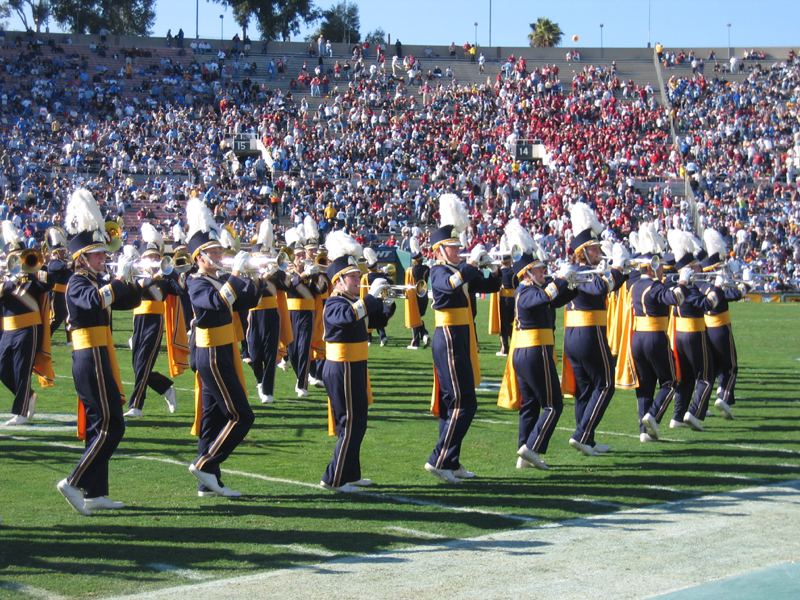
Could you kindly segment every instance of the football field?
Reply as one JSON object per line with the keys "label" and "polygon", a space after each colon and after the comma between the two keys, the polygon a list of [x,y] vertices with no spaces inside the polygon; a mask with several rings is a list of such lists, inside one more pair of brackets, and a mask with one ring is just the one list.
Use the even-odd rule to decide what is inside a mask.
{"label": "football field", "polygon": [[[720,543],[745,527],[714,526],[714,519],[732,515],[744,503],[775,495],[785,500],[780,510],[767,510],[773,520],[779,516],[796,532],[800,481],[800,305],[736,303],[731,309],[740,365],[734,421],[709,416],[705,432],[667,428],[670,411],[662,424],[662,442],[640,444],[634,392],[617,390],[597,434],[598,443],[611,444],[611,453],[598,457],[584,457],[566,444],[575,425],[571,400],[565,400],[565,409],[545,457],[552,470],[516,469],[517,414],[495,405],[505,359],[495,356],[500,340],[485,333],[488,302],[481,301],[478,321],[483,379],[477,416],[465,441],[461,462],[478,477],[451,487],[422,470],[438,436],[437,421],[428,413],[433,371],[430,350],[408,351],[410,332],[402,327],[402,306],[389,328],[390,345],[370,348],[370,371],[375,399],[361,455],[363,474],[377,484],[359,495],[331,494],[318,486],[336,439],[327,435],[325,390],[311,388],[309,398],[296,399],[293,373],[279,371],[274,405],[259,404],[251,371],[245,366],[248,392],[257,420],[246,440],[222,467],[225,484],[244,493],[240,499],[197,498],[197,482],[186,469],[196,455],[196,439],[189,434],[193,411],[193,372],[177,377],[178,411],[169,415],[165,401],[150,390],[142,419],[128,421],[126,434],[110,466],[111,499],[125,502],[125,510],[79,516],[56,491],[55,483],[69,474],[83,450],[75,435],[75,395],[63,329],[54,335],[55,387],[40,390],[36,417],[29,426],[0,430],[0,598],[104,598],[177,589],[174,597],[186,596],[186,585],[199,585],[197,597],[216,597],[214,583],[247,576],[267,590],[282,572],[301,578],[314,565],[313,573],[344,570],[372,555],[388,581],[408,564],[394,556],[436,553],[437,549],[479,549],[486,539],[504,540],[505,556],[530,551],[532,535],[554,535],[566,524],[591,523],[599,535],[579,547],[609,553],[600,544],[642,544],[634,530],[606,538],[599,534],[624,515],[669,522],[664,507],[696,506],[694,532],[706,532],[698,540],[721,536]],[[131,330],[131,313],[116,313],[115,341],[126,392],[132,388],[131,354],[126,344]],[[576,549],[552,540],[549,553],[541,553],[554,578],[545,597],[556,597],[559,562]],[[502,597],[517,586],[512,568],[488,582],[482,597]],[[439,597],[442,589],[426,584],[423,574],[437,567],[421,565],[407,572],[421,592],[410,597]],[[12,396],[4,387],[0,396],[0,418],[8,419]],[[628,584],[624,572],[617,581],[605,581],[607,591]],[[275,593],[275,597],[308,597],[316,588],[299,593]],[[752,533],[752,554],[760,555],[757,527]],[[166,374],[166,352],[162,352],[155,369]],[[643,588],[634,595],[616,594],[612,597],[654,597]],[[717,558],[730,562],[733,557],[705,557],[709,569]],[[374,597],[391,597],[389,583]],[[749,508],[740,514],[761,515],[762,508]],[[489,566],[494,552],[478,554]],[[748,568],[772,566],[766,558]],[[656,573],[666,569],[666,563],[652,565]],[[562,334],[556,333],[559,357]]]}

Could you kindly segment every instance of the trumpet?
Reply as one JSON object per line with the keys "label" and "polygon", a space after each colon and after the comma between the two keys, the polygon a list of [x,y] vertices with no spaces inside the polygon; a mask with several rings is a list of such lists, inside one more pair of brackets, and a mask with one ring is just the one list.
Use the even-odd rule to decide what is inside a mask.
{"label": "trumpet", "polygon": [[109,221],[105,222],[105,231],[109,237],[109,241],[105,245],[108,252],[113,254],[118,251],[122,246],[123,241],[120,226],[114,221]]}
{"label": "trumpet", "polygon": [[315,258],[315,262],[322,267],[326,267],[330,265],[330,260],[328,259],[327,250],[322,249],[317,252]]}
{"label": "trumpet", "polygon": [[44,256],[39,250],[33,249],[27,249],[18,253],[16,252],[9,255],[6,259],[3,271],[9,276],[16,276],[21,273],[32,274],[40,270],[44,264]]}
{"label": "trumpet", "polygon": [[[171,274],[174,269],[173,259],[169,256],[165,256],[159,260],[147,258],[140,259],[132,263],[132,267],[130,279],[134,279],[142,277],[148,277],[155,278]],[[120,261],[106,263],[107,267],[117,267],[120,263]]]}
{"label": "trumpet", "polygon": [[[281,270],[286,270],[291,262],[289,256],[285,251],[280,251],[276,257],[272,257],[265,255],[251,255],[248,257],[247,266],[243,274],[245,277],[252,278],[264,274],[267,270],[268,265],[275,264]],[[221,263],[225,270],[230,272],[233,266],[234,256],[226,256],[221,259]]]}
{"label": "trumpet", "polygon": [[[594,281],[595,275],[603,275],[606,271],[599,269],[580,271],[569,271],[565,278],[567,281],[569,290],[575,289],[578,285],[590,283]],[[559,273],[547,273],[548,276],[557,277]]]}
{"label": "trumpet", "polygon": [[[428,287],[425,281],[420,281],[413,285],[392,285],[382,288],[378,297],[382,300],[400,298],[405,298],[409,290],[413,290],[418,297],[425,297],[428,292]],[[370,288],[370,285],[360,285],[361,288]]]}
{"label": "trumpet", "polygon": [[173,267],[174,271],[180,274],[183,274],[187,272],[191,269],[193,263],[190,255],[186,252],[175,252],[173,259]]}

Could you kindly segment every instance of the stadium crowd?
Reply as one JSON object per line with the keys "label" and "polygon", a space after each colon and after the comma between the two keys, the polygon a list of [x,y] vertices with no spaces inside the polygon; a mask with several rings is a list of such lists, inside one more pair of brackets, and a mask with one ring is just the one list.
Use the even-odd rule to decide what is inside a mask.
{"label": "stadium crowd", "polygon": [[[486,83],[462,82],[407,55],[398,61],[358,56],[351,69],[336,72],[333,59],[310,68],[305,57],[283,57],[270,77],[291,79],[288,91],[249,79],[255,70],[237,54],[221,51],[215,62],[181,64],[149,52],[16,39],[2,49],[0,92],[2,155],[0,159],[1,216],[13,219],[33,243],[49,224],[58,224],[68,194],[79,184],[88,187],[111,215],[152,221],[170,237],[191,194],[204,196],[219,221],[230,221],[249,240],[263,216],[289,216],[295,224],[311,213],[323,232],[345,226],[364,244],[383,242],[404,247],[414,226],[424,235],[438,222],[436,198],[452,189],[467,202],[473,219],[468,235],[471,243],[497,244],[505,223],[514,216],[533,231],[537,241],[555,256],[566,256],[570,239],[569,208],[578,201],[590,204],[607,227],[604,238],[624,239],[643,217],[657,220],[661,229],[693,227],[689,202],[669,185],[688,174],[695,190],[701,223],[722,231],[741,266],[753,264],[779,277],[765,285],[777,289],[800,286],[799,203],[796,180],[800,152],[796,100],[800,83],[800,67],[794,57],[767,67],[752,59],[746,81],[730,84],[697,70],[689,77],[672,76],[667,87],[671,108],[661,107],[651,87],[620,79],[615,66],[583,66],[568,83],[552,68],[513,58],[486,66]],[[268,156],[236,159],[228,141],[231,134],[249,134],[264,143]],[[515,160],[513,150],[518,139],[541,140],[549,155],[547,164]],[[325,97],[316,109],[310,110],[307,95],[312,86]],[[670,143],[670,116],[678,128],[679,146]],[[83,55],[101,53],[111,67]]]}

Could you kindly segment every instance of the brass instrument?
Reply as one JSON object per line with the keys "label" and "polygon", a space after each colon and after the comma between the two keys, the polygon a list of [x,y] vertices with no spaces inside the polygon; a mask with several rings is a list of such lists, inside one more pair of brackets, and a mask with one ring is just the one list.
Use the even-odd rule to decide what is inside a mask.
{"label": "brass instrument", "polygon": [[51,226],[46,230],[42,244],[41,251],[46,260],[52,259],[51,254],[57,259],[62,260],[66,257],[66,249],[64,246],[51,250],[49,240],[59,237],[63,240],[65,246],[67,238],[66,235],[62,229],[56,226]]}
{"label": "brass instrument", "polygon": [[105,222],[105,231],[109,237],[109,241],[105,244],[107,252],[112,253],[119,251],[123,243],[120,225],[113,221],[109,221]]}
{"label": "brass instrument", "polygon": [[43,253],[35,249],[27,249],[19,253],[20,265],[22,271],[29,274],[32,274],[37,272],[44,266],[45,260]]}
{"label": "brass instrument", "polygon": [[327,250],[322,249],[317,252],[315,257],[315,261],[318,265],[327,267],[330,263],[327,254]]}
{"label": "brass instrument", "polygon": [[230,234],[234,241],[235,245],[233,249],[234,254],[239,252],[241,249],[241,240],[239,235],[236,231],[233,226],[227,225],[222,227],[222,229]]}
{"label": "brass instrument", "polygon": [[[378,298],[382,300],[400,298],[405,298],[408,290],[413,290],[418,297],[425,297],[428,292],[428,287],[425,281],[420,281],[413,285],[390,285],[383,288],[379,294]],[[370,285],[360,285],[361,288],[370,288]]]}
{"label": "brass instrument", "polygon": [[175,252],[173,259],[173,268],[177,273],[182,274],[188,272],[191,268],[193,264],[191,257],[187,252]]}
{"label": "brass instrument", "polygon": [[[290,259],[289,254],[281,250],[275,258],[264,254],[250,255],[247,261],[247,267],[242,275],[248,278],[253,278],[266,273],[268,265],[275,264],[281,270],[287,270],[290,264]],[[221,263],[225,270],[230,272],[233,266],[234,260],[234,256],[225,256],[221,259]]]}
{"label": "brass instrument", "polygon": [[[165,256],[159,260],[147,258],[139,259],[132,263],[130,279],[135,279],[143,277],[155,278],[171,274],[174,269],[173,259],[169,256]],[[117,261],[105,263],[107,267],[116,267],[121,263]]]}

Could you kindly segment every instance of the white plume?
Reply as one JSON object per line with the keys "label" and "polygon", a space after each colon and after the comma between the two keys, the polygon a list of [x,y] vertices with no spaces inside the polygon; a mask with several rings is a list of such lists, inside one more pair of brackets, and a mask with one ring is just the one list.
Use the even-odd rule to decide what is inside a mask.
{"label": "white plume", "polygon": [[133,260],[137,260],[140,258],[140,254],[136,247],[132,245],[128,244],[128,245],[123,246],[122,251],[123,256],[127,258],[132,258]]}
{"label": "white plume", "polygon": [[292,246],[296,243],[305,244],[305,239],[302,234],[302,228],[298,227],[294,227],[289,229],[285,233],[285,240],[287,245]]}
{"label": "white plume", "polygon": [[723,237],[715,229],[705,229],[703,236],[706,250],[709,256],[713,255],[714,253],[718,253],[720,258],[723,259],[727,258],[727,246]]}
{"label": "white plume", "polygon": [[355,239],[343,230],[338,230],[331,233],[326,239],[324,245],[328,252],[328,258],[332,261],[343,256],[353,256],[356,260],[362,256],[362,248]]}
{"label": "white plume", "polygon": [[363,256],[368,266],[369,265],[375,265],[378,261],[378,257],[376,253],[373,249],[369,247],[365,247],[363,250]]}
{"label": "white plume", "polygon": [[506,241],[510,250],[514,252],[516,246],[521,254],[534,254],[534,248],[537,244],[527,230],[521,224],[518,219],[512,219],[506,224],[505,231],[505,235]]}
{"label": "white plume", "polygon": [[260,224],[259,231],[257,238],[257,243],[261,245],[261,252],[265,252],[273,247],[274,239],[273,226],[270,219],[266,219]]}
{"label": "white plume", "polygon": [[200,198],[193,198],[187,202],[186,210],[187,220],[187,240],[192,238],[196,233],[200,232],[207,233],[213,230],[219,233],[219,229],[209,208]]}
{"label": "white plume", "polygon": [[17,244],[21,242],[21,236],[18,230],[12,221],[8,220],[4,220],[2,223],[2,235],[4,244]]}
{"label": "white plume", "polygon": [[454,194],[444,194],[439,197],[440,226],[452,225],[459,234],[467,229],[470,223],[470,218],[465,204]]}
{"label": "white plume", "polygon": [[600,244],[603,256],[607,257],[611,257],[613,252],[614,244],[613,240],[603,240]]}
{"label": "white plume", "polygon": [[319,230],[318,226],[316,222],[310,215],[306,215],[303,225],[304,235],[308,241],[313,240],[319,240]]}
{"label": "white plume", "polygon": [[98,231],[105,232],[105,222],[98,206],[94,198],[90,192],[83,188],[78,188],[71,196],[66,209],[65,224],[66,229],[69,234],[75,235],[84,231]]}
{"label": "white plume", "polygon": [[149,223],[144,223],[141,227],[141,237],[142,241],[148,244],[154,244],[158,247],[159,251],[163,252],[164,244],[163,237],[161,233],[157,231],[153,225]]}
{"label": "white plume", "polygon": [[654,224],[647,222],[641,224],[639,229],[638,244],[638,249],[641,254],[660,254],[666,246],[666,242],[657,232]]}
{"label": "white plume", "polygon": [[703,243],[700,239],[693,235],[686,233],[691,240],[693,245],[693,249],[692,251],[695,256],[700,252],[704,250]]}
{"label": "white plume", "polygon": [[421,249],[419,240],[415,237],[410,237],[409,244],[410,252],[413,256],[421,253]]}
{"label": "white plume", "polygon": [[674,255],[676,262],[680,261],[688,254],[692,254],[694,251],[694,245],[690,235],[680,230],[672,229],[668,231],[667,236],[670,248]]}
{"label": "white plume", "polygon": [[222,247],[228,249],[235,250],[236,246],[236,241],[232,234],[226,229],[222,229],[219,234],[218,240]]}
{"label": "white plume", "polygon": [[580,202],[576,202],[570,210],[570,217],[572,225],[572,229],[573,235],[578,235],[583,231],[591,228],[598,235],[602,234],[603,228],[592,209],[587,204]]}
{"label": "white plume", "polygon": [[628,240],[631,251],[634,254],[640,254],[639,247],[639,235],[637,231],[632,231],[629,235]]}

